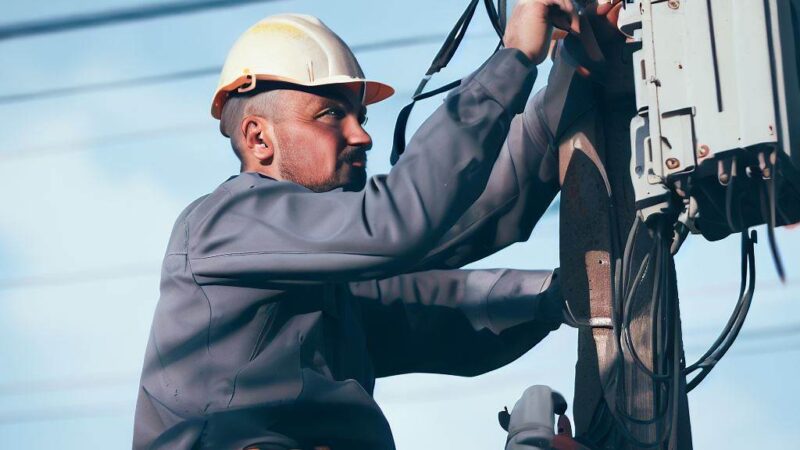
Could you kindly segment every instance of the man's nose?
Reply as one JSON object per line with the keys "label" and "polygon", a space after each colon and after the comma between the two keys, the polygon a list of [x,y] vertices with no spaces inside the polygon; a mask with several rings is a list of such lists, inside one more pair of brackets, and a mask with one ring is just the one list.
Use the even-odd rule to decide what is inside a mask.
{"label": "man's nose", "polygon": [[348,145],[355,147],[363,147],[367,150],[371,149],[372,143],[371,136],[366,131],[357,119],[353,119],[348,126],[346,132],[346,137]]}

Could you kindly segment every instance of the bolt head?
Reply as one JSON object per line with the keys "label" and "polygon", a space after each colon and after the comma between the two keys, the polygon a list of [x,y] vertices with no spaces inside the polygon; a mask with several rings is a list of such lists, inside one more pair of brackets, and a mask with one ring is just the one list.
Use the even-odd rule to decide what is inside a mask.
{"label": "bolt head", "polygon": [[704,144],[699,146],[697,151],[697,155],[699,158],[703,158],[707,157],[710,153],[710,148],[706,145]]}
{"label": "bolt head", "polygon": [[668,169],[673,170],[679,167],[680,167],[680,163],[678,159],[674,158],[668,158],[666,161],[666,165]]}
{"label": "bolt head", "polygon": [[678,0],[669,0],[668,3],[668,7],[672,9],[678,9],[680,6],[680,1]]}

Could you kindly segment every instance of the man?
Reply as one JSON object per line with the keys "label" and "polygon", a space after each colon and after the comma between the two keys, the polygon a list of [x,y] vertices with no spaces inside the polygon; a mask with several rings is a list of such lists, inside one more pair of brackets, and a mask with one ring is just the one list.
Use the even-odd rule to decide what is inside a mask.
{"label": "man", "polygon": [[367,105],[392,94],[389,86],[366,80],[348,47],[319,21],[308,16],[282,15],[263,20],[247,31],[231,49],[211,111],[241,161],[241,173],[190,205],[177,219],[163,264],[161,293],[148,345],[137,404],[134,448],[286,449],[323,447],[335,449],[394,449],[390,428],[371,395],[376,377],[413,372],[477,375],[515,360],[560,324],[562,299],[550,272],[440,270],[459,267],[526,237],[558,190],[553,155],[535,112],[513,119],[527,100],[539,64],[547,54],[554,16],[577,29],[576,13],[566,0],[520,0],[508,22],[505,46],[450,96],[413,138],[406,153],[390,174],[366,180],[365,163],[371,139],[362,127]]}

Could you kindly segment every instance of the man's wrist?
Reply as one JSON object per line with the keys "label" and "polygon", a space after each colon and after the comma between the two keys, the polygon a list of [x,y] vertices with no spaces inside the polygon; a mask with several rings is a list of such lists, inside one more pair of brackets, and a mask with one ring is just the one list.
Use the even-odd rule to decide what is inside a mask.
{"label": "man's wrist", "polygon": [[522,112],[535,82],[538,72],[537,68],[532,62],[521,50],[513,49],[502,49],[495,53],[487,62],[474,76],[474,81],[480,84],[490,97],[496,101],[513,115]]}

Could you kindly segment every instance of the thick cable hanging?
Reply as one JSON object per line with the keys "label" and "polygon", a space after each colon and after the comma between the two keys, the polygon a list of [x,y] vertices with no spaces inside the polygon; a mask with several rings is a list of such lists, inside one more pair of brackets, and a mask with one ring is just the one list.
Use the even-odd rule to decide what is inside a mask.
{"label": "thick cable hanging", "polygon": [[[406,132],[407,124],[414,106],[417,102],[448,91],[460,85],[462,80],[456,80],[436,89],[426,92],[424,90],[433,75],[445,68],[455,54],[462,41],[473,18],[478,5],[481,0],[471,0],[467,7],[458,20],[446,38],[412,96],[412,101],[399,112],[394,131],[392,152],[389,160],[393,166],[405,150],[406,142]],[[495,52],[501,48],[505,25],[506,0],[498,0],[498,8],[494,5],[493,0],[482,0],[485,6],[491,23],[500,40]]]}

